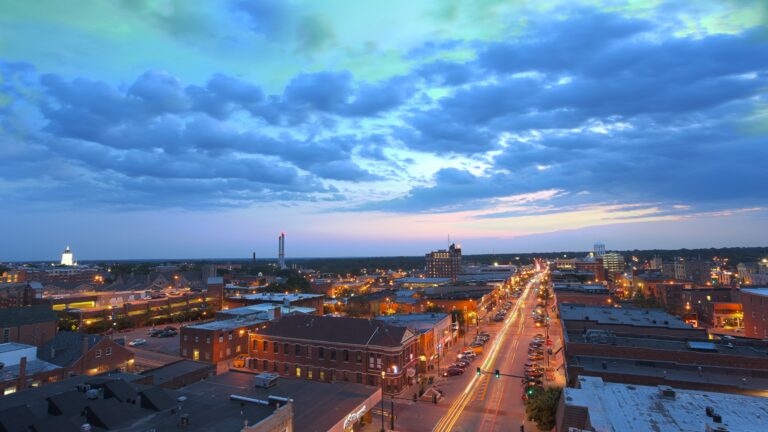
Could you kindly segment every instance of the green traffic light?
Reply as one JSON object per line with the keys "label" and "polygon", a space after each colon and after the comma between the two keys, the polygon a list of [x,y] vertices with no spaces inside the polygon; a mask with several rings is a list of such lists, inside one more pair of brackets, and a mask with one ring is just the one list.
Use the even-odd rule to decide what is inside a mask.
{"label": "green traffic light", "polygon": [[479,367],[478,366],[476,370],[477,376],[480,376],[481,374],[481,368]]}

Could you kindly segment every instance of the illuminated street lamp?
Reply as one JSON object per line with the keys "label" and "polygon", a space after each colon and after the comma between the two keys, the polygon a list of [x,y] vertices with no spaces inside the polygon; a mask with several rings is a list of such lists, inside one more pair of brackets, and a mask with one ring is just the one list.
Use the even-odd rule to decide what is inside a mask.
{"label": "illuminated street lamp", "polygon": [[385,432],[384,421],[384,385],[386,372],[383,369],[381,372],[381,385],[382,389],[381,402],[381,432]]}

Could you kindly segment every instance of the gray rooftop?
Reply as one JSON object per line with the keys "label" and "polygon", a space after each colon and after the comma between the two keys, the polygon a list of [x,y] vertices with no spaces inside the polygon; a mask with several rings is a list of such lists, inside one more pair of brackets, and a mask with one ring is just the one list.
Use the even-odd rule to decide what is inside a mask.
{"label": "gray rooftop", "polygon": [[[727,431],[754,432],[764,432],[768,423],[768,399],[757,397],[701,391],[674,389],[674,396],[662,396],[660,387],[606,383],[602,379],[595,377],[579,377],[580,388],[565,388],[564,393],[566,405],[570,406],[587,407],[589,422],[595,432],[606,432],[610,431],[633,432],[659,431],[670,432],[700,432],[706,430],[705,424],[713,429],[718,426],[725,426]],[[706,407],[712,407],[722,418],[722,424],[715,423],[706,413]]]}
{"label": "gray rooftop", "polygon": [[559,306],[560,317],[564,321],[596,321],[601,324],[612,324],[684,329],[694,329],[691,325],[686,323],[679,318],[658,309],[650,309],[628,308],[605,307],[566,303]]}
{"label": "gray rooftop", "polygon": [[767,349],[760,347],[755,347],[748,345],[704,342],[646,337],[607,336],[607,341],[602,341],[594,339],[589,339],[593,336],[580,332],[569,332],[567,335],[568,341],[573,342],[609,343],[613,346],[643,348],[651,350],[677,351],[686,352],[695,351],[705,353],[738,356],[756,357],[764,359],[768,356]]}
{"label": "gray rooftop", "polygon": [[205,323],[189,325],[182,328],[195,329],[199,329],[215,331],[224,331],[237,329],[248,326],[269,322],[269,319],[261,319],[257,318],[251,319],[234,318],[234,319],[212,321]]}

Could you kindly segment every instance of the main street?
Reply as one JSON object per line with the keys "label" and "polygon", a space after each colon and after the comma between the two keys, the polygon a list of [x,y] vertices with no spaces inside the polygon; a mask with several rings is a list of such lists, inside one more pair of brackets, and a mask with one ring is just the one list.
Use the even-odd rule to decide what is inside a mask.
{"label": "main street", "polygon": [[[484,432],[517,430],[524,422],[527,430],[535,430],[533,425],[525,422],[525,408],[521,398],[522,386],[519,378],[511,377],[503,374],[522,376],[527,358],[528,343],[536,333],[543,333],[542,328],[537,328],[529,317],[536,304],[536,289],[539,285],[539,276],[535,276],[526,285],[521,296],[513,307],[499,332],[487,349],[487,354],[468,368],[472,376],[461,394],[452,400],[450,406],[445,414],[433,428],[433,432],[466,431],[479,431]],[[478,365],[485,372],[479,376],[475,375],[475,369]],[[498,369],[502,375],[497,379],[494,372]]]}

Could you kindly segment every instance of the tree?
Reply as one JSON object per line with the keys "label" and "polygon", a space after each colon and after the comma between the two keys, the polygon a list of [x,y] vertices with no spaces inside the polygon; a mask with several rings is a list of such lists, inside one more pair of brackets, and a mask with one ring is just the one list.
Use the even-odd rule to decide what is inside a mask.
{"label": "tree", "polygon": [[536,422],[540,430],[550,430],[555,426],[556,420],[556,412],[562,391],[562,388],[548,388],[543,390],[537,391],[526,400],[526,414],[528,418]]}
{"label": "tree", "polygon": [[431,313],[440,313],[444,312],[444,307],[440,305],[432,304],[434,305],[427,306],[425,310],[426,312]]}

